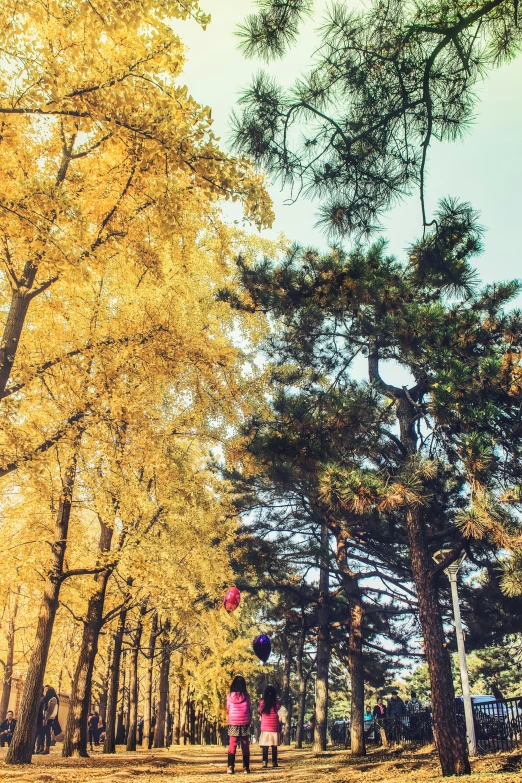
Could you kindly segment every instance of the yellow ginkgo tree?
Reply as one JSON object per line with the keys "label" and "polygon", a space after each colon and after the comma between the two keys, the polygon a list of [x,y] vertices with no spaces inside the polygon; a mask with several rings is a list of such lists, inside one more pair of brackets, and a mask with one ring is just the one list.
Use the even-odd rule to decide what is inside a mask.
{"label": "yellow ginkgo tree", "polygon": [[[0,312],[4,313],[0,349],[0,403],[4,415],[0,441],[0,472],[6,492],[21,483],[51,483],[56,496],[51,531],[51,557],[44,569],[43,596],[19,714],[18,731],[6,760],[15,763],[30,761],[36,713],[62,584],[90,572],[103,573],[98,554],[79,566],[71,568],[68,547],[71,521],[76,524],[75,497],[93,458],[114,456],[115,433],[128,429],[132,434],[130,460],[136,458],[139,431],[220,441],[241,410],[246,363],[231,336],[238,331],[227,305],[215,301],[215,293],[227,278],[233,243],[219,213],[220,199],[240,199],[247,218],[259,226],[271,222],[271,205],[261,178],[246,161],[223,154],[212,133],[210,110],[198,104],[179,81],[185,52],[177,31],[180,20],[191,17],[203,25],[208,21],[196,3],[171,0],[117,2],[9,0],[0,8],[0,174],[2,185],[0,200]],[[115,514],[103,524],[114,525]]]}

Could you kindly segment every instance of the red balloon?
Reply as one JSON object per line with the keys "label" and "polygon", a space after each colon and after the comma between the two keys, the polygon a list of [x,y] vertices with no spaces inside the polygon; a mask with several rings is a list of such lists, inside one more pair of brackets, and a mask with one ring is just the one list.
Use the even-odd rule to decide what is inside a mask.
{"label": "red balloon", "polygon": [[241,598],[240,591],[235,586],[228,589],[225,595],[223,603],[227,611],[232,612],[238,608]]}

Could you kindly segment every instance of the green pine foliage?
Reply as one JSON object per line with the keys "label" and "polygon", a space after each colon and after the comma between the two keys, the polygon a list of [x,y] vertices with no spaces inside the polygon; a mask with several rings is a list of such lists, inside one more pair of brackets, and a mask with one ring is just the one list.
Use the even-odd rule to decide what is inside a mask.
{"label": "green pine foliage", "polygon": [[[334,237],[353,233],[366,236],[378,227],[381,214],[415,187],[420,187],[424,225],[431,225],[424,208],[425,168],[431,140],[454,140],[471,125],[476,105],[476,86],[489,70],[518,55],[522,41],[522,27],[518,18],[518,3],[511,0],[483,0],[474,4],[464,0],[372,0],[363,10],[353,10],[348,3],[332,3],[320,28],[308,70],[287,90],[265,72],[258,73],[241,97],[239,113],[234,117],[234,139],[237,149],[250,155],[280,181],[291,186],[296,197],[302,194],[320,198],[319,220]],[[246,57],[258,56],[268,61],[283,56],[298,37],[300,26],[313,9],[309,0],[259,0],[259,13],[250,16],[238,32]]]}

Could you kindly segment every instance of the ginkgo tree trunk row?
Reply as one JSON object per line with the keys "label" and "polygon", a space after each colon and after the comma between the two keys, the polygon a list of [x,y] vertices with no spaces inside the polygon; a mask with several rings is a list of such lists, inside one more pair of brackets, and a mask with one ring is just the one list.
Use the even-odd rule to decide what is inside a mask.
{"label": "ginkgo tree trunk row", "polygon": [[[8,764],[31,761],[38,706],[46,672],[62,647],[67,650],[59,676],[71,681],[71,702],[63,746],[65,755],[86,754],[88,713],[101,636],[126,613],[136,626],[131,635],[137,648],[144,620],[152,610],[173,627],[182,623],[203,594],[209,602],[227,580],[229,561],[225,543],[235,524],[228,508],[227,491],[208,469],[209,457],[227,460],[227,434],[261,392],[244,371],[259,326],[235,315],[213,295],[227,280],[233,256],[240,251],[255,254],[260,243],[228,230],[219,213],[219,200],[240,199],[247,219],[262,227],[273,217],[262,179],[246,161],[223,154],[212,132],[210,110],[198,104],[180,80],[185,52],[179,33],[184,19],[204,25],[209,21],[195,2],[68,2],[7,1],[0,11],[2,58],[0,65],[1,178],[0,377],[2,514],[11,555],[3,586],[10,596],[12,582],[19,586],[31,652],[23,662],[24,684],[16,734],[7,755]],[[64,612],[75,620],[67,641],[61,634]],[[214,546],[212,566],[208,562],[208,547]]]}

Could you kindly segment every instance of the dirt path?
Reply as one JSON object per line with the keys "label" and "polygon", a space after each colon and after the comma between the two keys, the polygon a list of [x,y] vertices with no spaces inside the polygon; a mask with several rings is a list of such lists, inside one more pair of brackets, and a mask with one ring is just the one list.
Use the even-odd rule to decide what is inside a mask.
{"label": "dirt path", "polygon": [[[119,753],[115,756],[109,756],[95,750],[90,759],[61,759],[61,746],[53,747],[49,756],[35,756],[32,766],[6,767],[3,763],[5,749],[0,752],[0,781],[8,783],[132,783],[207,783],[226,774],[226,749],[213,747],[175,747],[167,751],[139,751],[134,754]],[[387,754],[375,751],[362,760],[352,759],[347,751],[333,751],[316,758],[310,752],[284,748],[280,749],[280,769],[261,771],[260,749],[254,745],[252,753],[252,775],[264,783],[410,783],[436,781],[442,783],[435,754],[425,751],[411,752],[398,750]],[[522,752],[483,757],[474,761],[472,783],[522,783]],[[236,774],[245,779],[239,762]],[[223,782],[229,778],[220,777]]]}

